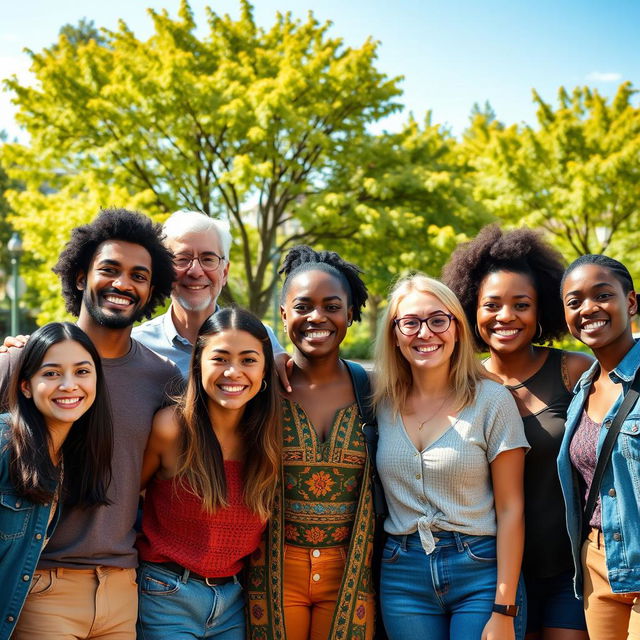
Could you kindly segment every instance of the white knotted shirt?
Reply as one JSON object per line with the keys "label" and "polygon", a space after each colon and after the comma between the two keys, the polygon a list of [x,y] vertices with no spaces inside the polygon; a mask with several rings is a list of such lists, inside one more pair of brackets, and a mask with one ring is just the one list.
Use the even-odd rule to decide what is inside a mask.
{"label": "white knotted shirt", "polygon": [[522,447],[528,450],[522,420],[510,392],[501,385],[491,380],[483,380],[478,385],[475,402],[461,410],[454,423],[441,436],[422,451],[418,450],[410,439],[399,414],[394,414],[387,405],[378,408],[379,439],[377,454],[378,471],[384,487],[389,513],[384,525],[385,532],[396,535],[412,534],[417,530],[424,550],[429,555],[434,549],[434,533],[439,530],[452,531],[470,535],[497,535],[496,519],[490,469],[490,464],[501,452]]}

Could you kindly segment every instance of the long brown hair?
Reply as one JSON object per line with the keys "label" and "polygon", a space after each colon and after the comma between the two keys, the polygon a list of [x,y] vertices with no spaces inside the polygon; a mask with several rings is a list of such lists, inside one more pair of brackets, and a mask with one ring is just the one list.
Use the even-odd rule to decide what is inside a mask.
{"label": "long brown hair", "polygon": [[202,385],[201,365],[202,353],[209,337],[230,329],[245,331],[261,342],[265,360],[264,379],[267,386],[247,403],[239,428],[245,444],[244,486],[243,499],[248,508],[262,519],[270,517],[280,465],[281,443],[280,399],[277,388],[271,343],[263,324],[250,312],[237,308],[225,308],[212,315],[200,328],[191,361],[187,388],[177,407],[177,416],[182,426],[177,476],[178,483],[201,498],[205,509],[212,512],[227,505],[227,487],[221,447],[213,429],[207,406],[208,397]]}

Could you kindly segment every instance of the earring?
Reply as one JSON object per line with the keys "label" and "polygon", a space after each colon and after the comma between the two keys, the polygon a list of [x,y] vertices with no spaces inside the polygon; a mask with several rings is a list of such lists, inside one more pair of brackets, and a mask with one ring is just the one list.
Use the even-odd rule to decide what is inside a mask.
{"label": "earring", "polygon": [[268,385],[266,379],[264,379],[263,378],[261,387],[260,392],[262,392],[266,391]]}
{"label": "earring", "polygon": [[352,322],[354,321],[351,320],[349,321],[348,321],[347,325],[348,327],[352,326]]}
{"label": "earring", "polygon": [[537,324],[538,326],[538,333],[536,334],[535,341],[540,341],[541,337],[542,339],[543,331],[540,321],[539,320]]}

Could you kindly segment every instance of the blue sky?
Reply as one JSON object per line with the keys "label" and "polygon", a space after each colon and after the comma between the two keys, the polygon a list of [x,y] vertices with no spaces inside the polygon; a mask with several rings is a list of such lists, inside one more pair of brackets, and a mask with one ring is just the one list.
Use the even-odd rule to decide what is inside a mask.
{"label": "blue sky", "polygon": [[[640,0],[483,0],[451,0],[445,1],[419,0],[254,0],[256,21],[263,26],[270,26],[276,11],[289,11],[303,19],[310,8],[318,19],[333,21],[331,35],[342,37],[347,45],[358,46],[370,35],[380,42],[378,68],[391,76],[403,75],[405,112],[384,121],[376,129],[396,130],[411,110],[419,120],[431,109],[434,122],[447,125],[457,135],[466,127],[472,104],[490,101],[499,119],[507,123],[535,121],[535,108],[530,98],[533,87],[548,101],[554,102],[558,87],[591,86],[610,97],[622,80],[629,80],[640,90]],[[0,25],[0,78],[14,73],[27,82],[29,58],[21,51],[25,46],[37,51],[55,41],[60,25],[77,22],[83,17],[93,20],[97,26],[115,28],[118,19],[122,18],[142,38],[153,29],[145,8],[166,9],[175,16],[179,0],[4,0]],[[197,23],[204,24],[204,5],[210,5],[218,13],[238,14],[237,0],[191,0]],[[0,128],[19,136],[7,92],[0,93]]]}

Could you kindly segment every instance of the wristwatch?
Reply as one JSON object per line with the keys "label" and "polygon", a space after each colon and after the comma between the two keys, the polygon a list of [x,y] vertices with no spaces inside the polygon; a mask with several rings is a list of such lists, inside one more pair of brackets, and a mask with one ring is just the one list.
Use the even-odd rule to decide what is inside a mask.
{"label": "wristwatch", "polygon": [[516,605],[505,605],[494,603],[493,606],[492,611],[495,612],[512,617],[516,617],[519,613],[520,606]]}

